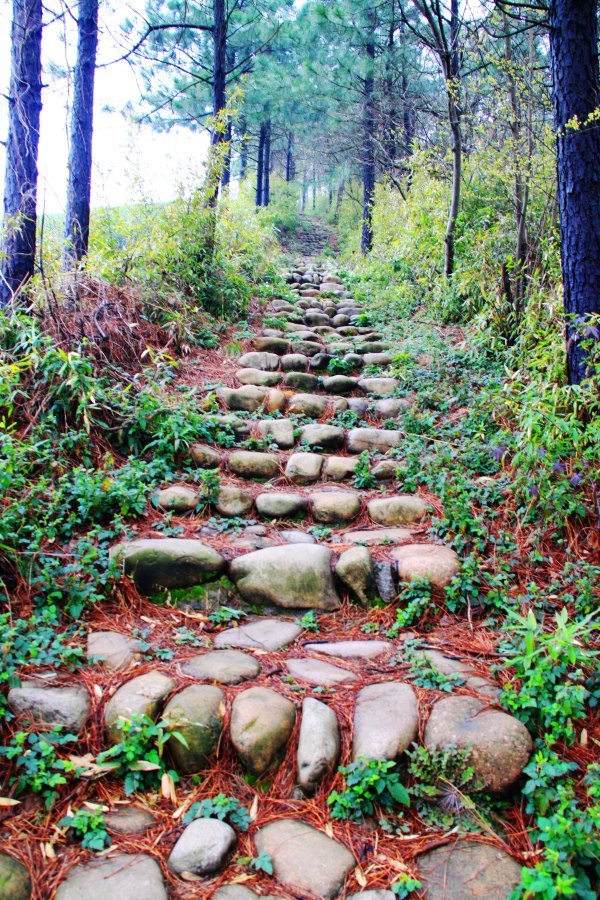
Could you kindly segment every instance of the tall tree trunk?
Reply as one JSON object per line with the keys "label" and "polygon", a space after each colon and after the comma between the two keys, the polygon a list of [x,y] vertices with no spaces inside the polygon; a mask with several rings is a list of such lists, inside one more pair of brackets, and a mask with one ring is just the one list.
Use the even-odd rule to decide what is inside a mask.
{"label": "tall tree trunk", "polygon": [[393,62],[394,40],[396,28],[395,11],[395,4],[396,0],[392,0],[391,7],[391,17],[388,29],[386,72],[383,87],[384,123],[383,150],[384,154],[384,166],[386,171],[393,173],[396,156],[396,146],[397,142],[396,125],[395,90],[395,78],[393,68]]}
{"label": "tall tree trunk", "polygon": [[38,170],[37,166],[41,104],[41,58],[42,0],[13,0],[13,16],[11,36],[11,72],[9,92],[9,113],[4,196],[4,219],[5,233],[2,250],[2,276],[0,280],[0,305],[4,306],[11,302],[18,289],[30,279],[34,271],[36,243],[36,213]]}
{"label": "tall tree trunk", "polygon": [[293,132],[290,131],[287,136],[286,159],[285,179],[287,183],[293,180],[295,176],[295,165],[293,151]]}
{"label": "tall tree trunk", "polygon": [[[220,144],[225,140],[225,128],[222,118],[226,105],[227,49],[227,20],[225,4],[225,0],[213,0],[213,27],[212,31],[213,45],[212,100],[212,109],[213,123],[210,136],[211,152],[217,155]],[[222,173],[222,166],[217,165],[213,173],[214,182],[209,189],[209,205],[214,206],[217,200],[220,180]]]}
{"label": "tall tree trunk", "polygon": [[302,186],[301,207],[301,212],[303,213],[305,212],[307,196],[308,188],[307,176],[305,171],[303,178]]}
{"label": "tall tree trunk", "polygon": [[375,185],[375,149],[374,132],[375,126],[374,85],[375,37],[374,14],[372,11],[369,15],[370,22],[366,49],[368,69],[364,80],[362,168],[363,178],[363,204],[361,246],[362,253],[366,254],[371,250],[373,237],[372,226],[372,208]]}
{"label": "tall tree trunk", "polygon": [[445,78],[447,95],[448,113],[452,142],[453,173],[452,178],[452,194],[445,235],[445,274],[448,278],[452,276],[454,269],[455,235],[456,223],[460,205],[462,162],[462,144],[460,94],[460,66],[459,33],[460,28],[458,0],[451,0],[450,39],[450,49],[445,65]]}
{"label": "tall tree trunk", "polygon": [[89,236],[91,189],[94,87],[98,30],[98,0],[80,0],[78,10],[78,41],[77,58],[74,75],[74,93],[71,117],[70,144],[68,167],[67,206],[65,220],[65,246],[64,267],[79,263],[88,252]]}
{"label": "tall tree trunk", "polygon": [[561,254],[566,322],[567,376],[570,384],[579,384],[587,377],[586,351],[581,343],[587,339],[598,341],[598,332],[589,324],[590,316],[600,313],[600,131],[592,116],[600,106],[600,86],[598,49],[597,0],[550,0],[550,43],[553,90],[554,121],[557,137],[557,176],[561,239]]}
{"label": "tall tree trunk", "polygon": [[265,123],[261,123],[259,135],[257,162],[256,184],[255,197],[255,206],[258,207],[262,206],[263,194],[263,176],[265,149],[265,138],[266,136]]}
{"label": "tall tree trunk", "polygon": [[270,178],[271,156],[271,123],[269,119],[265,124],[264,155],[263,167],[262,202],[262,206],[268,206],[270,201]]}
{"label": "tall tree trunk", "polygon": [[516,235],[515,270],[515,313],[518,320],[523,312],[525,292],[525,268],[527,256],[527,239],[526,224],[529,193],[528,179],[523,171],[522,108],[514,68],[512,41],[508,16],[503,12],[505,55],[507,66],[507,77],[512,117],[510,123],[510,127],[513,145],[512,149],[514,170],[514,204]]}

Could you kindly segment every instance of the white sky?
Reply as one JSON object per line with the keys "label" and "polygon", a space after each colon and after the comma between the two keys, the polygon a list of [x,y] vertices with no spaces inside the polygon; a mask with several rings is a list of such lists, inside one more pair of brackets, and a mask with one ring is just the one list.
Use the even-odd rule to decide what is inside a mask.
{"label": "white sky", "polygon": [[[97,70],[95,90],[95,121],[93,151],[92,205],[115,205],[142,199],[165,200],[173,198],[182,183],[188,184],[197,179],[208,143],[205,135],[178,127],[167,133],[154,132],[149,125],[137,126],[120,112],[130,100],[136,107],[142,95],[142,86],[127,61]],[[69,47],[65,57],[64,24],[56,23],[43,30],[44,85],[39,160],[39,207],[50,213],[64,211],[65,204],[68,139],[67,112],[69,86],[66,79],[53,79],[48,70],[49,63],[73,66],[76,40],[72,23],[68,38]],[[101,32],[97,62],[107,62],[122,55],[126,42],[119,35],[119,24],[133,14],[127,0],[113,0],[113,9],[107,9],[107,0],[101,2]],[[5,96],[8,92],[10,68],[10,35],[11,5],[9,0],[0,0],[0,140],[6,140],[8,107]],[[4,147],[0,145],[0,195],[2,194],[5,160]]]}

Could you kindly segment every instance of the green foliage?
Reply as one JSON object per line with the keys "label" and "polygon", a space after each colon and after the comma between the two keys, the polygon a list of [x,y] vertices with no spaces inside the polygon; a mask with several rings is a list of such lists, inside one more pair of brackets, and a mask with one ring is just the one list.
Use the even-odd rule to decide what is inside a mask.
{"label": "green foliage", "polygon": [[580,620],[571,619],[566,607],[554,615],[554,629],[549,631],[531,609],[525,616],[509,609],[505,637],[498,650],[505,659],[504,665],[515,672],[502,694],[503,704],[527,725],[541,730],[550,742],[561,740],[572,743],[575,738],[574,722],[583,718],[589,705],[596,706],[600,698],[600,682],[597,663],[598,652],[589,647],[590,639],[600,628],[598,613],[591,613]]}
{"label": "green foliage", "polygon": [[415,801],[415,807],[421,817],[429,825],[442,828],[446,831],[458,826],[467,830],[479,830],[486,821],[479,808],[485,807],[485,797],[481,792],[482,784],[477,781],[471,762],[471,753],[469,749],[460,749],[452,744],[441,748],[429,749],[418,745],[408,753],[411,782],[409,793]]}
{"label": "green foliage", "polygon": [[563,760],[551,749],[541,745],[523,771],[527,778],[522,792],[527,799],[525,811],[534,817],[534,826],[529,835],[543,852],[543,860],[532,867],[522,869],[522,884],[510,894],[511,900],[534,897],[544,900],[553,900],[557,897],[569,897],[593,900],[600,875],[600,781],[597,763],[589,766],[582,782],[583,791],[578,789],[573,775],[578,769],[577,765]]}
{"label": "green foliage", "polygon": [[193,804],[185,814],[183,820],[185,824],[199,818],[216,818],[222,821],[226,821],[240,831],[247,831],[251,821],[248,809],[240,804],[237,798],[220,793],[214,797],[202,800]]}
{"label": "green foliage", "polygon": [[411,625],[417,620],[421,619],[430,607],[432,602],[431,597],[431,587],[427,579],[416,579],[403,586],[398,597],[398,602],[404,607],[397,610],[397,617],[396,621],[387,633],[389,637],[394,637],[404,628]]}
{"label": "green foliage", "polygon": [[164,756],[164,749],[169,740],[175,740],[187,747],[185,738],[173,728],[173,722],[160,721],[155,722],[146,715],[135,714],[129,719],[120,718],[118,724],[121,740],[97,756],[96,763],[101,769],[123,779],[125,795],[129,795],[139,790],[159,787],[163,774],[168,773],[174,781],[179,781],[176,771],[168,769]]}
{"label": "green foliage", "polygon": [[405,873],[400,873],[398,880],[393,883],[390,888],[391,892],[400,900],[405,900],[414,892],[422,889],[422,883],[417,879]]}
{"label": "green foliage", "polygon": [[300,618],[295,620],[295,624],[299,625],[303,630],[314,633],[318,633],[320,629],[319,621],[314,610],[309,610]]}
{"label": "green foliage", "polygon": [[377,480],[371,471],[370,462],[370,456],[368,451],[363,451],[358,458],[356,466],[354,470],[353,479],[353,483],[356,488],[364,490],[369,490],[377,486]]}
{"label": "green foliage", "polygon": [[214,470],[200,470],[196,473],[201,489],[202,499],[205,504],[214,504],[217,502],[220,488],[220,477],[218,471]]}
{"label": "green foliage", "polygon": [[226,606],[222,606],[209,614],[209,621],[216,625],[228,625],[237,622],[246,617],[246,615],[243,611]]}
{"label": "green foliage", "polygon": [[42,734],[34,732],[19,731],[15,734],[8,745],[0,747],[0,754],[13,762],[17,771],[16,775],[12,776],[9,783],[15,785],[17,797],[27,790],[42,796],[46,809],[50,809],[59,793],[60,788],[76,775],[76,768],[74,763],[59,756],[57,749],[78,740],[75,734],[62,734],[59,728],[51,732]]}
{"label": "green foliage", "polygon": [[247,866],[255,872],[262,872],[268,875],[274,875],[274,867],[272,858],[268,853],[264,852],[255,857],[240,857],[237,862],[241,865]]}
{"label": "green foliage", "polygon": [[353,371],[355,367],[353,362],[344,358],[334,358],[329,361],[327,368],[328,372],[332,375],[342,374],[343,375],[350,375]]}
{"label": "green foliage", "polygon": [[206,325],[201,311],[226,317],[237,315],[244,309],[258,281],[273,275],[268,259],[273,243],[272,223],[265,216],[257,220],[251,205],[243,194],[236,200],[219,206],[218,215],[206,204],[203,192],[195,189],[173,202],[166,204],[140,204],[134,207],[105,209],[93,217],[91,243],[88,266],[91,273],[120,286],[140,288],[147,313],[152,320],[173,331],[181,341],[192,343]]}
{"label": "green foliage", "polygon": [[422,651],[422,643],[418,640],[405,640],[402,646],[402,651],[398,660],[410,663],[410,668],[408,676],[415,684],[422,688],[450,692],[456,687],[465,684],[465,679],[458,673],[445,674],[435,668],[430,660]]}
{"label": "green foliage", "polygon": [[[77,635],[74,628],[58,633],[54,630],[58,619],[56,607],[49,606],[44,611],[32,615],[28,620],[12,618],[9,613],[0,614],[0,686],[8,688],[21,685],[18,671],[21,666],[49,667],[53,668],[63,666],[73,670],[82,665],[84,658],[83,650],[68,643]],[[6,703],[6,698],[4,692],[0,694],[0,720],[12,717]]]}
{"label": "green foliage", "polygon": [[339,767],[338,771],[345,777],[346,787],[343,792],[332,791],[328,798],[332,818],[339,818],[359,821],[366,816],[372,815],[378,807],[387,811],[398,805],[409,806],[410,800],[406,787],[402,784],[394,761],[379,759],[360,758],[346,767]]}
{"label": "green foliage", "polygon": [[111,839],[106,829],[106,825],[103,813],[100,807],[83,807],[75,810],[62,818],[58,823],[60,828],[68,828],[71,834],[82,843],[82,848],[94,851],[101,851],[110,845]]}

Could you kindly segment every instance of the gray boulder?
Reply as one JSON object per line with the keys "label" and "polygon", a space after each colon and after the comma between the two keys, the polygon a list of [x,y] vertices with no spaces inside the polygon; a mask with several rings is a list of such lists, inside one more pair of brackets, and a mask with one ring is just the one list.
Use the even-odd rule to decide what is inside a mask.
{"label": "gray boulder", "polygon": [[28,870],[22,863],[6,853],[0,851],[0,897],[3,900],[29,900],[31,893],[31,881]]}
{"label": "gray boulder", "polygon": [[341,554],[335,566],[335,572],[338,577],[345,584],[364,606],[374,599],[376,590],[374,581],[371,555],[367,547],[355,546]]}
{"label": "gray boulder", "polygon": [[426,894],[428,900],[506,900],[510,894],[521,882],[521,866],[503,850],[490,844],[464,839],[454,839],[448,844],[424,853],[417,858],[418,875]]}
{"label": "gray boulder", "polygon": [[358,692],[354,718],[354,731],[352,753],[354,761],[360,757],[395,760],[416,740],[418,734],[419,718],[415,692],[410,685],[396,682],[389,682],[369,685]]}
{"label": "gray boulder", "polygon": [[331,551],[322,546],[286,545],[259,550],[236,559],[230,564],[230,575],[242,596],[250,603],[265,603],[286,608],[335,610],[339,607],[340,601],[336,591],[331,570]]}
{"label": "gray boulder", "polygon": [[331,900],[338,895],[343,886],[346,877],[355,865],[354,856],[347,848],[315,828],[298,819],[281,819],[267,825],[258,831],[255,837],[255,843],[258,853],[267,853],[272,857],[275,877],[296,894],[306,894],[326,900]]}
{"label": "gray boulder", "polygon": [[131,575],[142,592],[149,593],[158,587],[171,588],[188,587],[213,580],[221,574],[225,568],[225,561],[219,553],[200,541],[186,538],[170,538],[146,538],[116,545],[110,550],[110,556],[123,564],[126,574]]}
{"label": "gray boulder", "polygon": [[334,710],[325,704],[313,698],[306,698],[303,702],[297,757],[298,784],[306,794],[313,794],[324,778],[335,770],[340,755],[340,733],[338,721]]}
{"label": "gray boulder", "polygon": [[237,684],[256,677],[261,673],[261,666],[257,659],[253,656],[234,649],[228,650],[216,650],[193,657],[182,664],[182,670],[187,674],[199,679],[204,679],[217,682],[221,684]]}
{"label": "gray boulder", "polygon": [[303,485],[315,482],[319,479],[323,463],[323,457],[317,453],[299,452],[290,456],[286,466],[285,473],[286,477],[295,484]]}
{"label": "gray boulder", "polygon": [[8,693],[8,703],[15,714],[31,718],[34,722],[43,724],[53,728],[60,726],[68,732],[79,733],[90,712],[90,700],[88,692],[83,686],[52,687],[36,681],[23,681],[22,686],[11,688]]}
{"label": "gray boulder", "polygon": [[236,833],[231,826],[221,820],[209,818],[200,818],[193,821],[187,826],[175,845],[168,859],[167,864],[170,869],[180,876],[189,873],[193,875],[206,876],[214,874],[223,868],[237,841]]}
{"label": "gray boulder", "polygon": [[145,715],[152,719],[156,719],[165,699],[175,686],[175,681],[157,670],[153,670],[138,676],[122,684],[113,695],[106,705],[104,713],[104,719],[108,737],[111,743],[118,743],[121,739],[120,719],[130,720],[134,715]]}
{"label": "gray boulder", "polygon": [[230,729],[231,741],[244,766],[255,775],[261,775],[278,765],[282,760],[294,726],[296,714],[293,703],[273,690],[262,687],[253,687],[236,695],[232,707]]}
{"label": "gray boulder", "polygon": [[224,694],[218,687],[211,685],[191,685],[174,695],[164,709],[163,718],[172,722],[175,730],[185,739],[187,747],[173,737],[168,744],[169,753],[177,771],[183,774],[193,774],[202,770],[216,753],[223,729],[225,711]]}
{"label": "gray boulder", "polygon": [[167,892],[159,865],[153,858],[145,854],[132,854],[118,853],[108,858],[94,859],[71,869],[66,878],[59,886],[55,896],[56,900],[104,900],[108,897],[131,900],[167,900]]}
{"label": "gray boulder", "polygon": [[489,707],[486,702],[473,697],[456,695],[444,698],[434,704],[424,733],[424,745],[430,749],[452,745],[470,750],[470,759],[476,778],[483,784],[483,789],[495,794],[503,794],[515,785],[530,758],[532,750],[532,739],[525,726],[514,717],[503,711]]}

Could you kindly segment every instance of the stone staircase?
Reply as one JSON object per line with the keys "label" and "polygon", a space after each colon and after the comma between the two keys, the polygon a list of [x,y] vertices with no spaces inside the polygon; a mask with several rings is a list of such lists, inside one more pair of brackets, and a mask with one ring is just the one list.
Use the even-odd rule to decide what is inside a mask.
{"label": "stone staircase", "polygon": [[[174,722],[188,746],[172,741],[168,751],[183,781],[177,798],[188,808],[195,796],[187,777],[200,776],[226,755],[249,786],[266,785],[268,804],[255,793],[257,810],[247,838],[219,819],[200,818],[183,827],[179,820],[141,852],[126,829],[116,855],[83,862],[67,871],[56,892],[58,900],[85,900],[113,895],[152,900],[167,897],[214,897],[220,900],[347,897],[394,900],[389,888],[400,870],[414,873],[426,898],[505,898],[520,881],[520,865],[487,833],[484,842],[454,836],[402,861],[412,835],[392,838],[385,846],[394,865],[374,867],[374,882],[366,875],[379,837],[372,824],[322,824],[331,787],[341,785],[336,766],[365,758],[401,761],[410,745],[469,748],[476,777],[491,796],[503,796],[514,788],[531,754],[531,737],[522,724],[496,706],[499,687],[479,672],[476,658],[466,659],[448,647],[422,644],[416,653],[438,672],[462,676],[450,694],[416,689],[410,681],[405,639],[416,635],[347,631],[349,616],[357,609],[364,620],[395,602],[402,585],[426,577],[438,599],[461,567],[454,550],[425,537],[434,497],[396,491],[396,472],[402,457],[402,417],[417,398],[398,397],[400,382],[385,371],[392,361],[389,345],[332,271],[298,260],[285,276],[294,300],[271,302],[268,321],[238,361],[235,386],[212,386],[218,409],[210,415],[215,443],[194,443],[188,451],[200,474],[197,482],[166,485],[154,498],[156,513],[179,525],[183,536],[138,537],[111,550],[141,592],[166,606],[172,621],[204,628],[207,616],[227,606],[244,619],[203,633],[209,646],[181,648],[172,660],[140,667],[140,640],[115,628],[89,633],[88,648],[103,701],[97,708],[108,746],[120,739],[122,721],[137,713]],[[11,690],[8,699],[15,712],[80,733],[89,723],[91,701],[87,688],[78,684],[56,687],[30,682]],[[268,854],[274,869],[273,893],[264,894],[264,882],[241,879],[231,860],[250,839],[252,855]],[[151,815],[141,829],[151,836],[157,823]]]}
{"label": "stone staircase", "polygon": [[299,225],[293,234],[287,235],[283,243],[286,250],[292,254],[299,254],[306,260],[313,258],[317,259],[326,249],[335,250],[337,245],[335,233],[331,227],[320,221],[303,214],[300,218]]}

